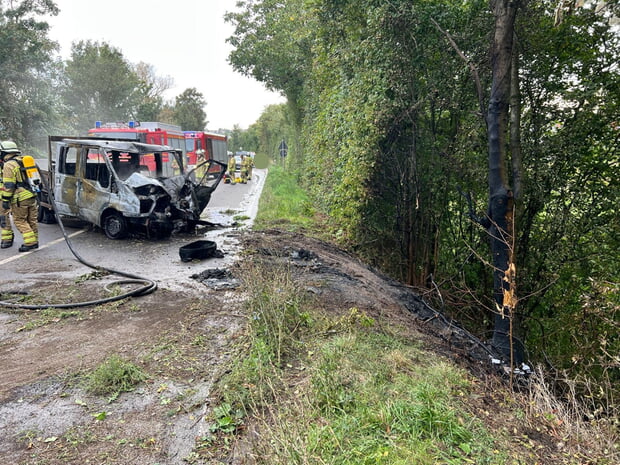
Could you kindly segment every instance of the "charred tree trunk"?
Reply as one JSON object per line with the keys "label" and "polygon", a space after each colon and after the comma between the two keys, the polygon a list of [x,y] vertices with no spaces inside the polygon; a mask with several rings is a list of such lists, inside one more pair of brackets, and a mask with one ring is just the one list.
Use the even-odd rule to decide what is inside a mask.
{"label": "charred tree trunk", "polygon": [[492,49],[492,66],[493,80],[487,116],[489,163],[489,231],[494,271],[494,299],[496,311],[492,344],[512,363],[518,364],[523,361],[522,348],[517,344],[513,344],[513,318],[517,301],[515,289],[514,240],[514,212],[513,193],[508,184],[506,169],[506,161],[508,120],[511,91],[511,75],[514,27],[518,3],[510,0],[495,0],[494,6],[495,26]]}

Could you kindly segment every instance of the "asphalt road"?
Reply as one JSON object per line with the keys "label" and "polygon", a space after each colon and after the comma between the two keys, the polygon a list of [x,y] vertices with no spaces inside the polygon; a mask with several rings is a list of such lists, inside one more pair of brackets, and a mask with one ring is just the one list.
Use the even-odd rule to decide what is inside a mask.
{"label": "asphalt road", "polygon": [[[39,249],[24,253],[18,253],[21,236],[14,227],[16,237],[13,247],[0,250],[0,292],[4,282],[22,282],[26,285],[35,285],[37,280],[71,278],[87,274],[94,271],[80,261],[85,261],[91,265],[114,269],[146,277],[157,282],[159,286],[176,290],[197,288],[190,276],[207,268],[225,267],[233,260],[237,251],[235,236],[237,230],[250,227],[255,216],[267,170],[255,170],[253,179],[246,184],[220,184],[214,192],[210,202],[202,215],[202,219],[221,226],[201,229],[194,234],[179,234],[163,240],[150,240],[143,238],[130,238],[116,241],[108,239],[102,231],[87,225],[65,222],[65,228],[71,247],[69,247],[58,224],[39,224]],[[180,260],[179,247],[200,239],[216,241],[218,250],[224,254],[224,258],[214,258],[184,262]],[[71,249],[82,259],[77,258]]]}

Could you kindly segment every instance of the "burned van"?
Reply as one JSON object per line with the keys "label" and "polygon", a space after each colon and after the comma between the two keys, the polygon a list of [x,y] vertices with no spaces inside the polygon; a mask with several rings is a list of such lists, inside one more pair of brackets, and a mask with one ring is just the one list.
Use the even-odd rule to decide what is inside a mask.
{"label": "burned van", "polygon": [[[182,151],[168,146],[145,144],[131,141],[109,140],[98,138],[64,138],[51,136],[49,146],[48,172],[44,174],[44,188],[40,198],[41,204],[40,219],[49,218],[52,211],[62,217],[76,218],[93,224],[101,228],[109,239],[121,239],[133,232],[156,238],[168,237],[175,231],[192,231],[201,221],[200,216],[224,174],[225,166],[220,163],[221,173],[214,179],[196,179],[194,172],[186,172]],[[211,160],[205,163],[219,163]]]}

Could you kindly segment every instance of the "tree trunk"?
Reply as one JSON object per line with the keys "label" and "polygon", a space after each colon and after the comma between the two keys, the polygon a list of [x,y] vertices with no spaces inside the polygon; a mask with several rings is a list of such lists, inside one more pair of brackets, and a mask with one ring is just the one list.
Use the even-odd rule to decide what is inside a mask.
{"label": "tree trunk", "polygon": [[517,300],[515,291],[514,238],[513,193],[508,185],[506,173],[506,143],[511,85],[511,73],[514,27],[518,3],[510,0],[496,0],[494,6],[495,26],[492,50],[492,68],[493,78],[487,118],[489,161],[489,230],[494,271],[494,298],[496,312],[492,345],[503,354],[511,364],[518,364],[523,361],[522,348],[512,342],[512,323]]}

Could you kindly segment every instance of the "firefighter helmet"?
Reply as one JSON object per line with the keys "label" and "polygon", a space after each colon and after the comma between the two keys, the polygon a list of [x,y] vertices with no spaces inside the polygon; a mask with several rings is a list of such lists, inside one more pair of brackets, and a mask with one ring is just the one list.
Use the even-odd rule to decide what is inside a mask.
{"label": "firefighter helmet", "polygon": [[0,151],[4,153],[21,153],[16,144],[16,143],[10,140],[6,140],[8,141],[4,141],[0,142]]}

